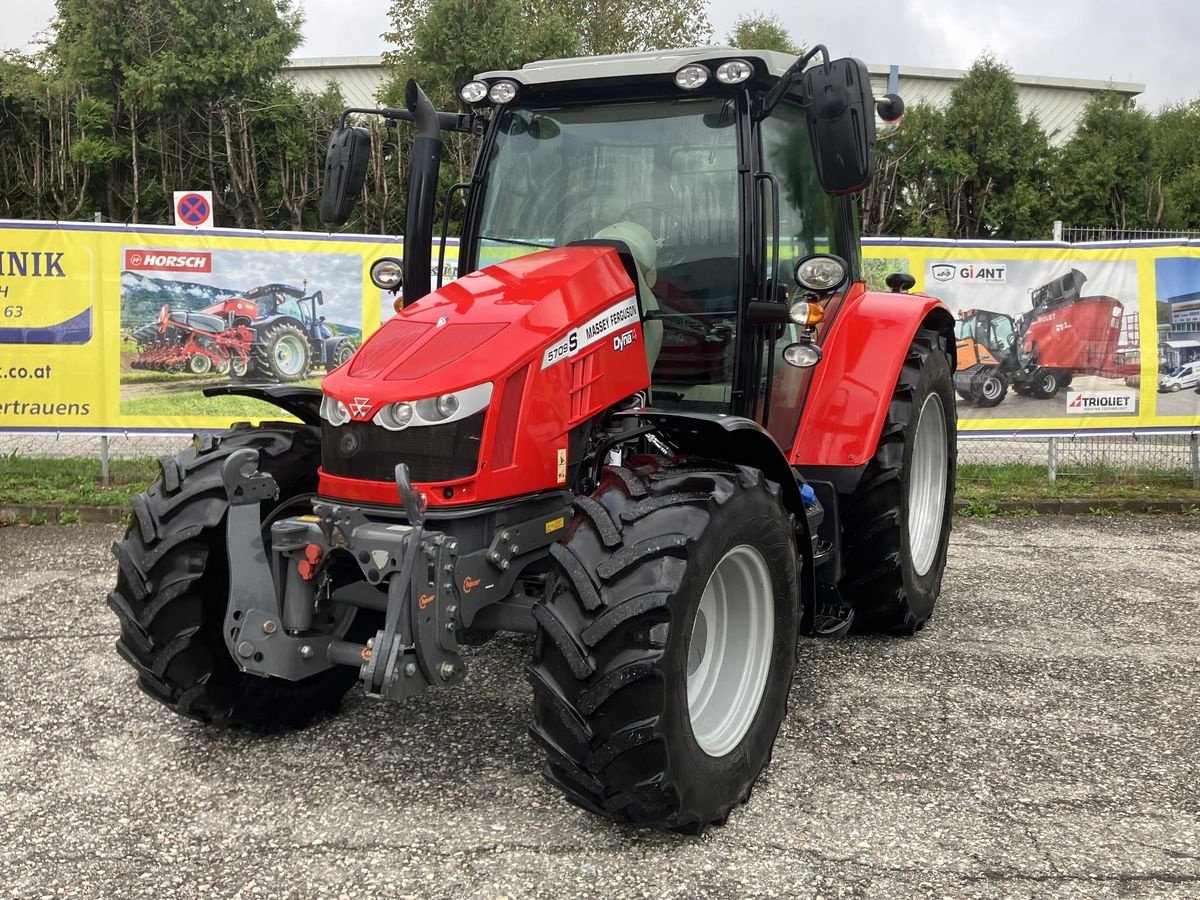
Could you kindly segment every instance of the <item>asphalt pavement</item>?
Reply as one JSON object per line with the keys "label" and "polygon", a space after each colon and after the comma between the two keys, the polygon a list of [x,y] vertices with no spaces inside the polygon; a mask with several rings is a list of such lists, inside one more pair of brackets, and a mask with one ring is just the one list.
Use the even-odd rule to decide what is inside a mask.
{"label": "asphalt pavement", "polygon": [[697,839],[619,826],[568,806],[540,776],[540,753],[525,733],[532,695],[522,673],[531,640],[507,636],[471,652],[467,684],[395,705],[351,695],[341,714],[300,733],[268,738],[209,730],[177,717],[135,689],[132,671],[113,651],[117,620],[103,602],[114,576],[111,526],[0,528],[0,898],[463,897],[1197,897],[1200,889],[1200,519],[1189,517],[1090,517],[957,520],[945,590],[930,626],[915,638],[806,641],[773,762],[730,823]]}

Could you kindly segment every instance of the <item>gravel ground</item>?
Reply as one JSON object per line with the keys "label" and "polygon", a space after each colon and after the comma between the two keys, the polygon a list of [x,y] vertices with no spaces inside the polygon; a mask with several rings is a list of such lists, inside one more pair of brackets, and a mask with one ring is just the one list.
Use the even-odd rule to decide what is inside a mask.
{"label": "gravel ground", "polygon": [[114,654],[115,619],[103,602],[114,573],[106,548],[117,532],[108,526],[9,528],[0,537],[0,897],[748,897],[1194,897],[1200,894],[1200,571],[1196,568],[1197,520],[1185,517],[959,520],[943,599],[931,626],[914,639],[805,641],[787,718],[770,767],[728,825],[693,839],[616,826],[565,805],[539,776],[540,756],[524,732],[531,696],[522,673],[529,639],[504,637],[472,653],[468,684],[393,705],[350,696],[342,715],[298,734],[269,738],[209,731],[172,715],[135,689],[131,670]]}

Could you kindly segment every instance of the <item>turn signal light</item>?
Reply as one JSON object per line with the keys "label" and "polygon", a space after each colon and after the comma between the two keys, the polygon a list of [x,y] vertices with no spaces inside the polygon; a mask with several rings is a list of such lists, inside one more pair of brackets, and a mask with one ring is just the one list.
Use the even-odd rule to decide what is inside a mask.
{"label": "turn signal light", "polygon": [[800,301],[792,304],[788,310],[789,318],[798,325],[807,326],[814,326],[823,321],[825,314],[824,307],[817,303],[809,301]]}

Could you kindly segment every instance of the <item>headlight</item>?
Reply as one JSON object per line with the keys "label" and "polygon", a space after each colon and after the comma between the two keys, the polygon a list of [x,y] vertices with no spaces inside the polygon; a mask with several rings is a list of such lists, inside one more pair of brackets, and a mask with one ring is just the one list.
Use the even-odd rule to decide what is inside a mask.
{"label": "headlight", "polygon": [[783,352],[784,360],[791,365],[802,368],[808,368],[816,365],[822,358],[822,351],[818,345],[810,343],[794,343],[787,346]]}
{"label": "headlight", "polygon": [[820,254],[807,257],[798,261],[795,268],[795,278],[798,285],[816,293],[826,293],[834,290],[844,282],[848,275],[848,266],[841,258],[831,255]]}
{"label": "headlight", "polygon": [[698,64],[689,64],[679,69],[674,76],[674,80],[677,86],[686,90],[696,90],[703,86],[709,78],[709,71],[705,66]]}
{"label": "headlight", "polygon": [[350,419],[349,410],[343,402],[335,399],[326,394],[322,399],[320,410],[320,417],[336,427],[346,424]]}
{"label": "headlight", "polygon": [[459,93],[460,98],[465,102],[469,104],[478,104],[485,100],[488,95],[488,85],[482,81],[472,81],[465,84],[460,88]]}
{"label": "headlight", "polygon": [[398,402],[386,405],[377,412],[374,421],[386,430],[399,431],[408,427],[412,422],[414,414],[414,409],[412,404],[408,402]]}
{"label": "headlight", "polygon": [[498,81],[492,85],[488,92],[488,96],[494,103],[502,105],[511,102],[516,98],[519,88],[518,83],[507,79]]}
{"label": "headlight", "polygon": [[753,73],[753,68],[747,61],[735,59],[720,64],[716,71],[717,80],[726,84],[735,84],[743,82],[750,78]]}
{"label": "headlight", "polygon": [[397,290],[402,286],[403,278],[403,266],[400,260],[392,258],[383,258],[372,264],[370,271],[370,279],[375,286],[384,290]]}
{"label": "headlight", "polygon": [[413,401],[401,401],[386,405],[377,412],[373,420],[377,424],[389,430],[398,431],[405,428],[436,425],[460,420],[485,410],[490,402],[493,386],[490,382],[459,391]]}

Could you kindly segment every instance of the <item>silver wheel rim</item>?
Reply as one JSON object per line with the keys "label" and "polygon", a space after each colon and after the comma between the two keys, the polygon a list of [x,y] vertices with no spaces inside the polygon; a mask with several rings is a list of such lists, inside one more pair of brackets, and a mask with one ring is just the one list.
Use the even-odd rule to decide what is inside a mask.
{"label": "silver wheel rim", "polygon": [[189,369],[193,374],[200,375],[208,373],[212,368],[211,360],[206,356],[202,354],[195,354],[189,360]]}
{"label": "silver wheel rim", "polygon": [[276,367],[285,375],[296,375],[300,374],[304,364],[304,347],[301,341],[293,335],[285,335],[276,342],[274,356]]}
{"label": "silver wheel rim", "polygon": [[739,545],[725,554],[712,573],[700,599],[687,648],[687,690],[689,718],[698,746],[711,757],[725,756],[740,743],[756,717],[766,685],[772,656],[774,629],[774,593],[768,566],[760,551],[749,545]]}
{"label": "silver wheel rim", "polygon": [[1051,375],[1044,375],[1042,381],[1042,391],[1048,394],[1056,390],[1057,386],[1057,380],[1055,376]]}
{"label": "silver wheel rim", "polygon": [[916,428],[908,487],[908,535],[913,567],[916,575],[925,575],[933,565],[941,539],[948,469],[948,450],[946,440],[946,418],[940,395],[930,394],[923,403]]}
{"label": "silver wheel rim", "polygon": [[989,377],[984,380],[982,388],[982,394],[984,398],[990,400],[999,397],[1001,390],[1001,383],[998,378]]}

